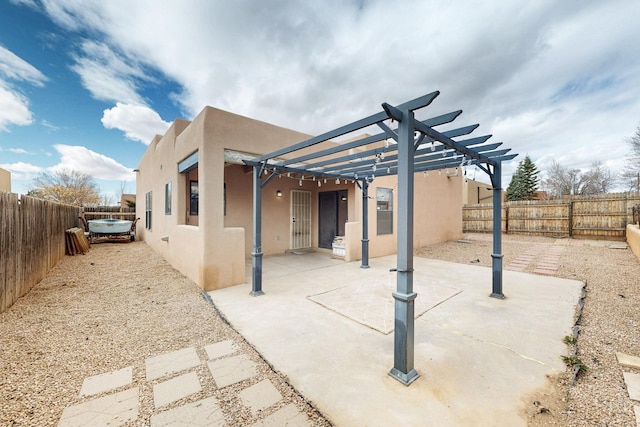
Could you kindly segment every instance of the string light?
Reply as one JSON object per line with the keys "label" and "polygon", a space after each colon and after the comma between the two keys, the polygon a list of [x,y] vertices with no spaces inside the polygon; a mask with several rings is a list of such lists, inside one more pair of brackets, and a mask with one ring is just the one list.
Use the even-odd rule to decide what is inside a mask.
{"label": "string light", "polygon": [[358,178],[358,174],[356,173],[354,173],[354,179],[357,180]]}
{"label": "string light", "polygon": [[290,174],[291,173],[287,172],[287,177],[290,178]]}
{"label": "string light", "polygon": [[385,139],[384,142],[384,148],[388,148],[389,147],[389,143],[388,139]]}
{"label": "string light", "polygon": [[267,169],[264,169],[264,175],[267,175]]}
{"label": "string light", "polygon": [[434,152],[435,150],[435,146],[434,142],[432,142],[431,147],[431,151]]}
{"label": "string light", "polygon": [[325,185],[327,183],[327,179],[325,177],[324,181]]}
{"label": "string light", "polygon": [[338,177],[336,180],[336,184],[340,184],[340,180]]}
{"label": "string light", "polygon": [[390,174],[391,173],[391,169],[389,166],[387,169],[387,173]]}
{"label": "string light", "polygon": [[299,181],[299,186],[302,186],[303,184],[302,180]]}
{"label": "string light", "polygon": [[318,183],[318,187],[321,187],[321,183],[319,179],[317,182]]}
{"label": "string light", "polygon": [[375,172],[377,169],[377,167],[375,163],[374,164],[372,168],[373,171]]}

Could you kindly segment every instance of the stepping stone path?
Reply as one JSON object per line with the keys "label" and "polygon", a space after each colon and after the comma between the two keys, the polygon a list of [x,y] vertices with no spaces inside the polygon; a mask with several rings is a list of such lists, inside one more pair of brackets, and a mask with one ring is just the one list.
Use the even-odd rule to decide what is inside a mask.
{"label": "stepping stone path", "polygon": [[522,272],[526,270],[529,266],[533,265],[533,274],[553,275],[558,271],[560,257],[565,250],[565,246],[555,244],[551,246],[547,244],[539,244],[532,246],[526,251],[514,260],[504,267],[508,270]]}
{"label": "stepping stone path", "polygon": [[[638,374],[627,372],[623,372],[624,381],[630,398],[635,401],[640,402],[640,374]],[[620,365],[629,368],[640,369],[640,358],[635,356],[628,355],[623,353],[618,352],[615,354]],[[636,420],[636,425],[640,427],[640,405],[634,405],[634,412]]]}
{"label": "stepping stone path", "polygon": [[[196,394],[203,394],[202,381],[212,381],[218,390],[257,376],[257,365],[245,353],[240,353],[231,339],[202,347],[207,360],[201,361],[197,349],[190,347],[145,359],[145,384],[134,384],[133,375],[134,367],[130,366],[114,371],[86,378],[79,393],[80,403],[65,408],[57,427],[102,426],[118,426],[135,423],[138,418],[142,393],[151,391],[153,399],[153,414],[150,419],[151,427],[180,426],[227,426],[223,411],[216,396],[204,396],[196,400]],[[264,413],[269,413],[269,409],[281,401],[283,397],[268,378],[238,390],[238,400],[255,416]],[[293,403],[271,412],[253,425],[258,426],[309,426],[310,422],[306,414],[298,410]],[[188,402],[176,407],[166,408],[181,399]],[[204,380],[198,377],[198,372],[206,372],[211,376]]]}

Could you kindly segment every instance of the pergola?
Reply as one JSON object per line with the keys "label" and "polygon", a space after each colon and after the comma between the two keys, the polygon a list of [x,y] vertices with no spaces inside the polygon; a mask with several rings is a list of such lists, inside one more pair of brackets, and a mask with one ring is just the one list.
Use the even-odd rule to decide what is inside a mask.
{"label": "pergola", "polygon": [[[392,294],[395,301],[394,366],[388,374],[408,386],[419,376],[414,367],[414,301],[417,295],[413,290],[414,173],[473,165],[488,173],[493,187],[493,228],[492,287],[491,297],[504,299],[502,288],[501,215],[502,202],[501,185],[501,163],[517,157],[507,149],[498,149],[502,143],[487,143],[491,135],[463,138],[472,133],[479,125],[475,124],[440,132],[433,128],[452,122],[461,114],[460,110],[423,120],[416,120],[415,112],[429,105],[440,93],[436,91],[396,106],[383,103],[381,112],[285,148],[277,150],[245,163],[253,168],[253,208],[252,296],[262,295],[262,263],[261,220],[262,189],[276,176],[283,173],[317,178],[353,181],[362,191],[362,268],[368,268],[368,214],[367,203],[369,186],[376,177],[398,175],[397,268],[397,290]],[[371,126],[376,126],[383,132],[316,151],[301,156],[298,151],[348,135]]]}

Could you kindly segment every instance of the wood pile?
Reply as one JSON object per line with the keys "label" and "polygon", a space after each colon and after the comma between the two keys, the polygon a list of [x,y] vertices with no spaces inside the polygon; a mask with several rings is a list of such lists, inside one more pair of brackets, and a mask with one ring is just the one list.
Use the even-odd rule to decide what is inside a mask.
{"label": "wood pile", "polygon": [[84,254],[89,251],[90,245],[88,240],[81,228],[74,227],[66,230],[66,255],[75,255],[80,253]]}

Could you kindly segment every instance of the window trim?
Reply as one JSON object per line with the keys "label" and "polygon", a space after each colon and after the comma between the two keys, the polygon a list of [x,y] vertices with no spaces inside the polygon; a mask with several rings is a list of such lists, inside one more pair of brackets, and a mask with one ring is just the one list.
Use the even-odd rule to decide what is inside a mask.
{"label": "window trim", "polygon": [[[199,187],[198,180],[189,180],[189,216],[199,216]],[[196,191],[195,194],[196,195],[195,202],[195,210],[193,209],[194,205],[193,195],[194,183]]]}
{"label": "window trim", "polygon": [[165,184],[165,215],[171,215],[171,201],[172,193],[171,195],[172,190],[172,186],[171,181],[170,181]]}
{"label": "window trim", "polygon": [[[378,187],[376,189],[376,227],[377,235],[386,235],[394,233],[393,220],[394,214],[393,203],[394,193],[392,188]],[[384,193],[388,194],[388,200],[380,200]],[[389,229],[380,229],[388,224]],[[386,208],[383,206],[386,201]],[[381,208],[381,202],[383,203]],[[387,218],[380,218],[385,217]]]}
{"label": "window trim", "polygon": [[145,229],[152,231],[152,191],[150,191],[145,194]]}

